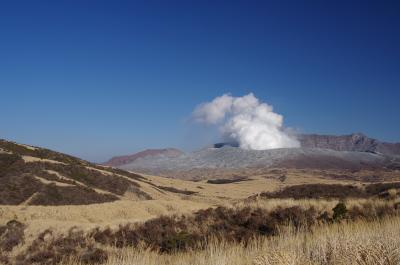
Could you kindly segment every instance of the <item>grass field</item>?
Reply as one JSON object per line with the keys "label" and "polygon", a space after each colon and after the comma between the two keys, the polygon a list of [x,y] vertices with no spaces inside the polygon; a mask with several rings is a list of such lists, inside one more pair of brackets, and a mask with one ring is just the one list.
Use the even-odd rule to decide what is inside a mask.
{"label": "grass field", "polygon": [[[379,264],[392,265],[400,264],[400,217],[386,219],[369,222],[361,221],[318,226],[311,232],[294,232],[290,227],[279,236],[270,238],[260,238],[252,240],[247,246],[218,241],[210,241],[205,249],[200,251],[191,251],[166,255],[155,252],[148,249],[138,248],[109,249],[110,256],[105,264],[110,265],[226,265],[347,265],[351,264],[370,265],[375,265]],[[65,265],[76,265],[81,263],[73,259],[62,262]]]}
{"label": "grass field", "polygon": [[[348,209],[348,218],[333,220],[335,208],[341,200],[309,199],[295,200],[291,199],[245,200],[226,205],[222,212],[217,209],[212,211],[198,212],[192,217],[192,212],[208,206],[194,203],[188,200],[186,205],[176,205],[177,201],[166,202],[156,201],[136,202],[141,209],[147,208],[147,212],[136,210],[132,202],[117,202],[87,206],[43,207],[31,206],[24,210],[29,211],[34,215],[41,213],[36,221],[18,219],[27,225],[23,240],[9,252],[0,256],[4,260],[13,264],[51,264],[57,263],[65,265],[92,264],[102,263],[111,265],[124,264],[156,265],[191,264],[195,265],[250,264],[254,265],[285,264],[366,264],[400,264],[400,218],[396,211],[399,199],[384,200],[371,198],[369,199],[348,199],[343,201]],[[263,236],[259,233],[260,221],[274,224],[275,230]],[[135,235],[142,233],[151,240],[135,243],[129,243],[129,236],[125,238],[124,233]],[[194,244],[184,248],[177,247],[176,240],[187,240],[186,235],[197,240]],[[102,243],[93,236],[93,230],[112,240],[107,243]],[[69,218],[65,215],[75,211],[76,215],[73,224],[62,220]],[[162,248],[165,239],[168,244],[173,244],[171,249],[165,252]],[[119,246],[112,242],[122,236],[125,243]],[[84,212],[98,218],[92,220],[86,219],[82,216]],[[216,225],[222,228],[214,232],[208,228]],[[170,219],[160,219],[159,215],[171,215]],[[326,212],[327,220],[318,221]],[[186,237],[180,239],[182,231]],[[107,227],[111,228],[111,234],[107,231]],[[262,214],[253,219],[256,213]],[[40,232],[49,231],[40,236]],[[310,217],[313,225],[309,225]],[[106,207],[111,210],[105,212]]]}
{"label": "grass field", "polygon": [[[277,264],[333,264],[400,264],[400,218],[398,214],[400,203],[398,183],[394,182],[382,192],[379,187],[357,180],[357,175],[366,176],[372,172],[357,172],[347,178],[340,172],[292,170],[271,170],[237,182],[227,183],[223,181],[188,181],[145,175],[140,187],[154,198],[140,201],[129,197],[129,192],[122,195],[118,201],[87,205],[44,206],[18,205],[0,206],[0,231],[9,221],[14,220],[23,224],[23,238],[17,233],[11,235],[11,242],[16,241],[11,251],[3,251],[0,255],[0,264],[39,264],[55,264],[74,265],[84,263],[163,265],[242,264],[262,265]],[[353,185],[354,197],[338,198],[285,198],[292,196],[293,190],[286,194],[286,188],[301,184],[312,189],[300,189],[300,193],[313,194],[315,187],[309,184],[328,184]],[[105,237],[117,239],[126,232],[140,235],[138,244],[135,240],[117,247],[110,242],[103,244],[89,234],[98,229],[101,233],[109,228],[112,232]],[[343,201],[348,209],[347,217],[342,220],[334,220],[334,208]],[[194,238],[200,247],[175,248],[177,243],[187,238]],[[206,212],[205,221],[198,221],[195,216],[205,216],[197,211],[204,209],[215,209],[221,206],[225,209],[222,216],[216,211]],[[260,236],[260,222],[276,223],[265,236]],[[172,249],[166,253],[158,248],[165,243],[162,239],[172,235]],[[312,219],[313,226],[299,226],[305,219]],[[261,214],[255,223],[245,224],[255,214]],[[358,196],[358,190],[369,190],[373,186],[372,192]],[[389,180],[399,180],[395,173],[388,173]],[[143,240],[143,234],[160,241]],[[242,241],[241,229],[245,229],[243,235],[252,237]],[[326,187],[321,185],[319,193],[327,191]],[[41,237],[43,231],[52,231]],[[222,236],[214,237],[220,231]],[[163,220],[160,216],[170,216]],[[245,221],[236,223],[241,218]],[[153,226],[146,226],[149,221]],[[209,228],[218,227],[215,231]],[[343,177],[336,178],[331,175]]]}

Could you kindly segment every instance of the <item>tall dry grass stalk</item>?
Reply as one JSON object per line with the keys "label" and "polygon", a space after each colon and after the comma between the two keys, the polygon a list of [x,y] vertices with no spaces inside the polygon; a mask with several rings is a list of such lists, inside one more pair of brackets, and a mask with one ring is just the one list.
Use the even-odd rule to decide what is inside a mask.
{"label": "tall dry grass stalk", "polygon": [[342,200],[338,199],[305,199],[263,199],[251,201],[241,201],[233,204],[234,207],[239,208],[248,207],[265,209],[270,211],[275,209],[279,207],[283,208],[287,208],[297,206],[306,209],[313,207],[320,212],[327,211],[331,211],[339,201],[344,201],[347,207],[350,208],[354,206],[361,206],[368,203],[374,208],[381,206],[388,205],[392,206],[395,204],[400,203],[400,199],[396,198],[389,200],[373,199],[369,198],[365,199],[362,198],[358,199],[350,198]]}
{"label": "tall dry grass stalk", "polygon": [[[121,249],[109,248],[109,258],[106,265],[348,265],[352,264],[361,265],[400,265],[400,217],[387,219],[371,222],[361,221],[318,226],[310,232],[294,232],[294,229],[287,229],[277,237],[253,239],[246,247],[242,244],[231,244],[214,240],[210,241],[204,250],[184,252],[172,254],[162,254],[143,248],[127,248]],[[79,261],[67,260],[62,265],[78,265]]]}

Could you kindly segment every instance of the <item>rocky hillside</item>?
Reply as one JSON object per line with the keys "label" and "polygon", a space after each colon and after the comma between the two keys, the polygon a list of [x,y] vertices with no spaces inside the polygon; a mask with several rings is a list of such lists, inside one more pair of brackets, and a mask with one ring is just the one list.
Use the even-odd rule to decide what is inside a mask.
{"label": "rocky hillside", "polygon": [[104,163],[102,165],[116,167],[131,163],[140,158],[149,157],[160,155],[168,157],[175,157],[179,156],[183,154],[183,152],[177,149],[173,148],[168,148],[164,149],[148,149],[131,155],[119,156],[111,158],[110,160]]}
{"label": "rocky hillside", "polygon": [[276,167],[285,168],[322,169],[340,169],[349,170],[372,169],[382,169],[390,167],[396,167],[400,168],[399,161],[392,158],[377,154],[366,152],[360,152],[338,151],[326,149],[314,148],[292,148],[265,150],[246,150],[229,146],[225,146],[221,148],[207,148],[173,158],[169,158],[161,156],[155,157],[147,157],[139,159],[132,163],[121,166],[122,169],[131,170],[148,173],[164,175],[165,172],[176,172],[211,169],[228,170],[237,170],[245,168],[272,168]]}
{"label": "rocky hillside", "polygon": [[166,193],[157,188],[144,177],[118,169],[96,165],[74,157],[42,148],[19,144],[10,141],[0,140],[0,204],[13,205],[68,205],[87,204],[107,202],[123,199],[138,200],[148,200]]}
{"label": "rocky hillside", "polygon": [[359,133],[354,133],[356,134],[338,136],[330,135],[305,134],[298,137],[302,147],[309,148],[319,148],[330,149],[338,151],[348,151],[369,152],[382,154],[390,156],[400,156],[400,143],[390,143],[382,142],[376,139],[370,138],[363,134]]}
{"label": "rocky hillside", "polygon": [[163,155],[142,157],[132,162],[119,166],[122,169],[169,176],[187,171],[190,175],[193,170],[203,170],[210,169],[227,170],[249,168],[267,168],[278,167],[283,168],[316,169],[356,170],[367,169],[376,169],[391,170],[400,168],[400,144],[384,143],[361,134],[354,134],[342,136],[310,135],[301,135],[299,138],[303,147],[299,148],[288,148],[265,150],[244,150],[231,143],[219,143],[201,150],[173,157],[161,156]]}

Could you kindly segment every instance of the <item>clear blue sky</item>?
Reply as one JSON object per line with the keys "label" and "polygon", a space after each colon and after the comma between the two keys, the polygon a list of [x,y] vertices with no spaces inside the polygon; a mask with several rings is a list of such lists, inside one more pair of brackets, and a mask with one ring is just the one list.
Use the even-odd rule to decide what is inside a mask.
{"label": "clear blue sky", "polygon": [[256,96],[274,106],[276,111],[285,116],[285,125],[307,132],[338,134],[361,132],[373,137],[389,141],[400,141],[400,1],[178,1],[0,1],[0,138],[46,147],[79,156],[94,161],[102,161],[113,155],[129,153],[148,147],[163,147],[172,146],[185,149],[197,148],[207,140],[195,138],[197,131],[186,124],[190,113],[197,104],[228,92],[237,97],[253,91]]}

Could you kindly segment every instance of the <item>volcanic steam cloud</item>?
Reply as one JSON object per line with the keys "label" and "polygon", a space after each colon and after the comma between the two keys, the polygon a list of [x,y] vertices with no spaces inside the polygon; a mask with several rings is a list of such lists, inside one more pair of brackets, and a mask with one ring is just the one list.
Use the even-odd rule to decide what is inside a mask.
{"label": "volcanic steam cloud", "polygon": [[218,126],[220,132],[225,140],[237,142],[242,149],[261,150],[279,148],[284,148],[299,147],[300,144],[293,135],[287,132],[283,127],[283,116],[273,112],[272,106],[262,102],[251,93],[241,97],[234,97],[229,94],[225,94],[212,100],[213,101],[203,103],[196,107],[193,113],[194,119],[198,122]]}

